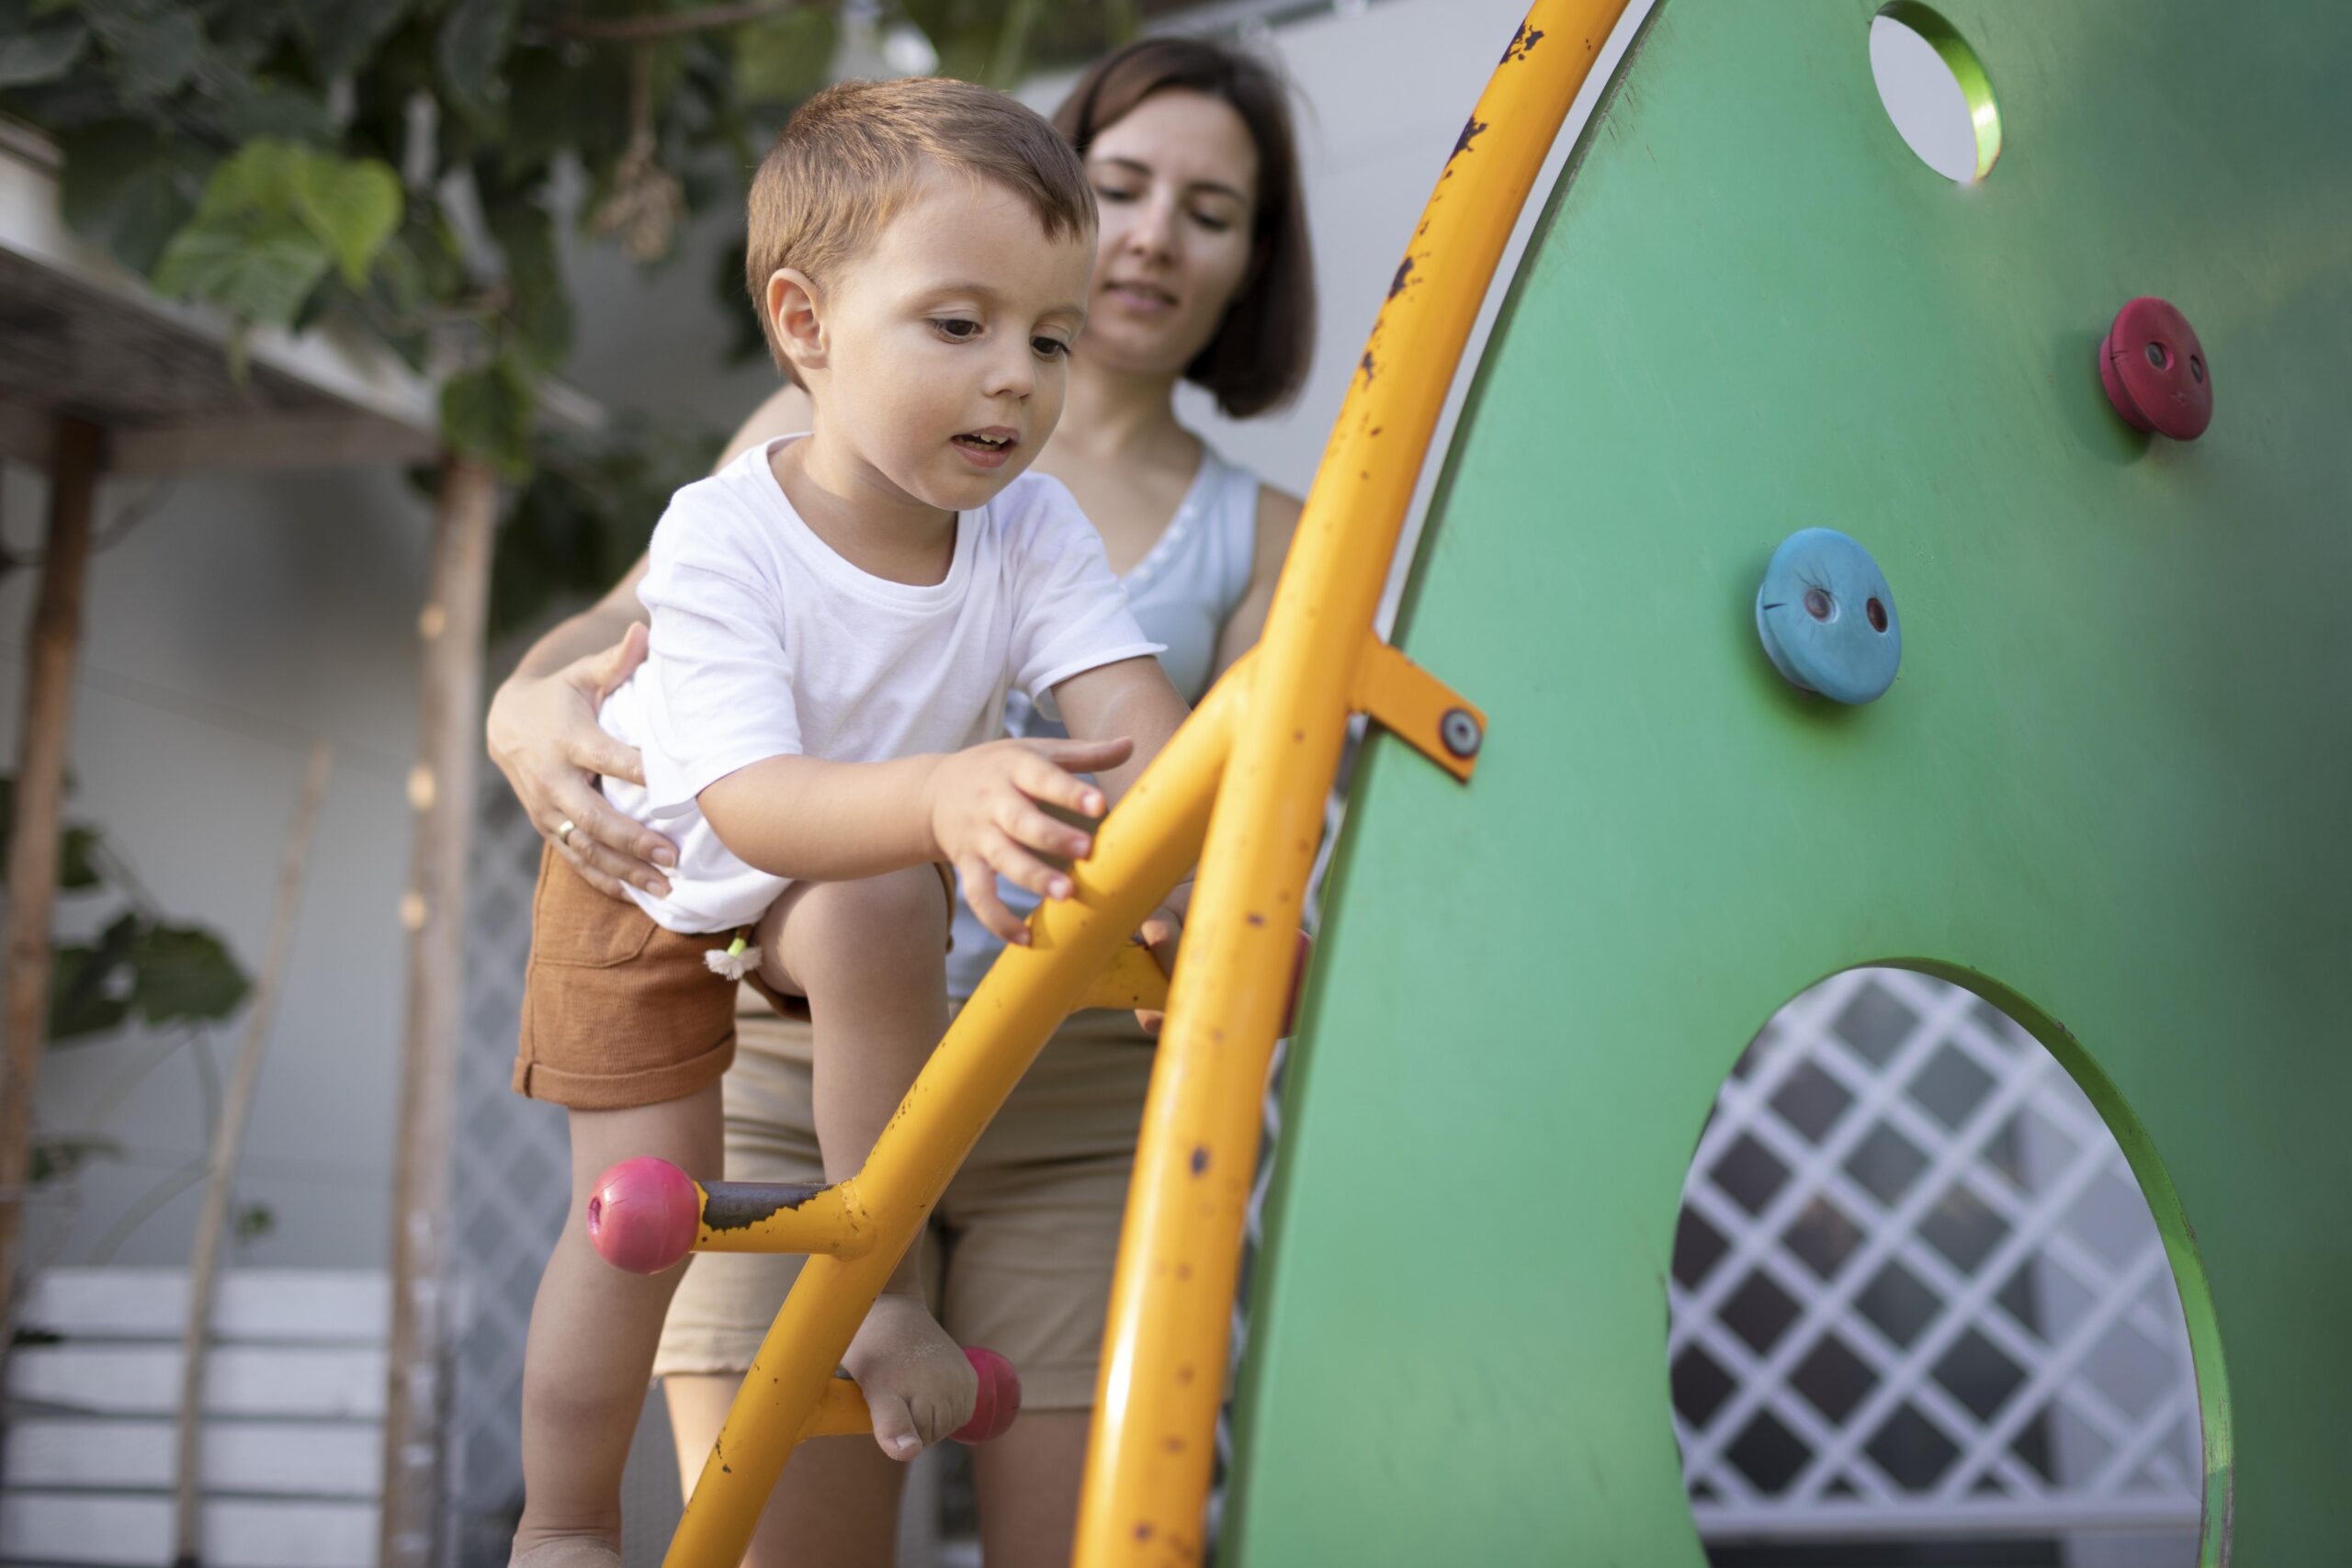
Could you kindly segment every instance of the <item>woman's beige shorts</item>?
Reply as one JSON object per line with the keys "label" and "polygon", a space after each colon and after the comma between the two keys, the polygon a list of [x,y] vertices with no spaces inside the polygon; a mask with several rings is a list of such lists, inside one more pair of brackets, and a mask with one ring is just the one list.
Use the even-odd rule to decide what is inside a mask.
{"label": "woman's beige shorts", "polygon": [[[1128,1012],[1088,1011],[1075,1016],[1053,1037],[988,1129],[934,1210],[923,1271],[943,1327],[960,1344],[995,1348],[1018,1368],[1025,1409],[1085,1409],[1093,1404],[1099,1350],[1132,1161],[1154,1052]],[[765,1011],[738,1017],[739,1050],[723,1080],[726,1179],[820,1183],[824,1179],[811,1121],[808,1024]],[[803,1259],[796,1255],[707,1254],[693,1258],[668,1313],[655,1365],[655,1376],[745,1373]]]}

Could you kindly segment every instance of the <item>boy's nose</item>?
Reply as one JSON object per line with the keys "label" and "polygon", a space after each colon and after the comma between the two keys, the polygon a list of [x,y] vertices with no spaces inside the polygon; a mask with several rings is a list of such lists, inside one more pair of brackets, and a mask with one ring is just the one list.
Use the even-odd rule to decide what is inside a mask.
{"label": "boy's nose", "polygon": [[1020,353],[994,356],[990,363],[987,389],[989,395],[1025,398],[1034,390],[1036,377],[1034,353],[1024,343]]}

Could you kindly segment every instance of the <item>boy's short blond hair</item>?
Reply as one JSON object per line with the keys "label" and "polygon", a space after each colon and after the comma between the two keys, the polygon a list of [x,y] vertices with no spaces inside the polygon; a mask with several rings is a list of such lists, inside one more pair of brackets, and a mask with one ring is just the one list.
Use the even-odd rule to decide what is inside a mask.
{"label": "boy's short blond hair", "polygon": [[789,374],[789,365],[766,309],[767,282],[778,269],[792,267],[822,283],[853,260],[901,209],[928,168],[956,169],[1010,189],[1026,201],[1049,240],[1087,236],[1096,226],[1095,200],[1081,162],[1064,137],[1044,118],[1007,96],[969,84],[937,77],[847,82],[827,87],[800,107],[763,161],[752,180],[748,203],[747,284],[773,357]]}

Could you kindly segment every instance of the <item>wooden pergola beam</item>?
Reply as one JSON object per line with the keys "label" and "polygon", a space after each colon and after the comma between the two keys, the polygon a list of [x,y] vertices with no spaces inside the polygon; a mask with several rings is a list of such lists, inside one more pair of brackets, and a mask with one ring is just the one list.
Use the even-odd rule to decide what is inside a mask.
{"label": "wooden pergola beam", "polygon": [[51,921],[58,879],[62,813],[74,662],[80,638],[85,580],[96,491],[104,461],[104,433],[86,422],[65,417],[55,422],[48,529],[30,637],[13,815],[7,846],[7,900],[0,973],[0,1012],[6,1027],[5,1076],[0,1077],[0,1346],[7,1343],[23,1195],[29,1182],[32,1115],[45,1037],[52,954]]}

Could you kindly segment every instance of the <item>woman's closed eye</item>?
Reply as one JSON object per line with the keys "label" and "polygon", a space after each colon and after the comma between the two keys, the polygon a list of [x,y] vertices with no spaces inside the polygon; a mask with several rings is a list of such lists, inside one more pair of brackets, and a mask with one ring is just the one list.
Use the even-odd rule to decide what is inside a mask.
{"label": "woman's closed eye", "polygon": [[1133,188],[1097,184],[1094,188],[1099,200],[1117,204],[1125,204],[1137,199],[1141,192]]}

